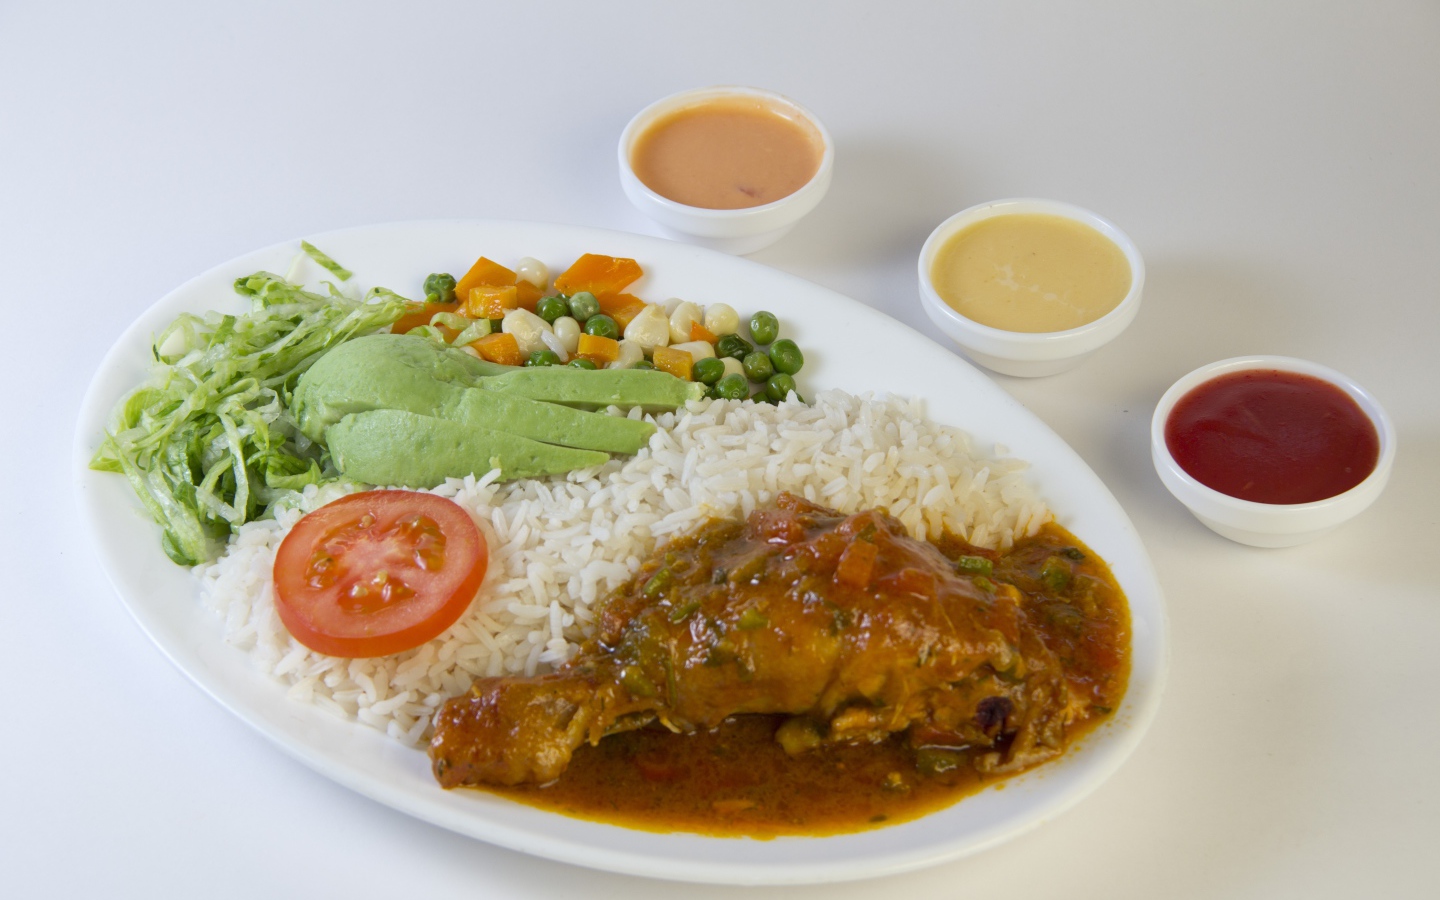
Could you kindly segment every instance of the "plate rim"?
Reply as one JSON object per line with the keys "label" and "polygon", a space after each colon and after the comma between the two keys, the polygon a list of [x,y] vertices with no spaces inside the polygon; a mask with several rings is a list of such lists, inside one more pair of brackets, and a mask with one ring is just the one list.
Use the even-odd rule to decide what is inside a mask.
{"label": "plate rim", "polygon": [[[1060,766],[1079,779],[1019,822],[1005,820],[975,831],[963,845],[939,843],[892,847],[879,852],[855,853],[852,844],[896,845],[894,836],[1002,791],[988,790],[910,822],[849,834],[820,837],[782,837],[767,841],[646,832],[563,816],[510,801],[483,803],[519,820],[522,828],[475,817],[475,797],[495,797],[481,792],[443,792],[430,783],[437,796],[417,796],[411,781],[376,777],[348,759],[337,759],[294,737],[318,726],[327,737],[343,732],[367,751],[415,753],[375,729],[287,700],[282,685],[252,668],[244,651],[224,643],[220,617],[202,606],[195,577],[166,560],[127,482],[87,468],[101,426],[109,420],[113,399],[138,386],[138,379],[117,387],[105,377],[128,369],[149,370],[134,358],[157,329],[184,308],[192,293],[259,258],[297,255],[300,237],[277,242],[216,264],[160,297],[126,327],[98,364],[81,403],[73,444],[74,497],[108,581],[145,635],[197,687],[293,758],[335,782],[387,806],[443,828],[522,853],[616,873],[678,881],[746,885],[771,885],[837,882],[897,874],[975,854],[1026,833],[1069,810],[1112,776],[1137,748],[1155,718],[1169,673],[1169,616],[1157,576],[1137,530],[1111,492],[1076,452],[1039,418],[968,362],[913,328],[839,292],[750,260],[659,238],[585,226],[491,219],[433,219],[360,225],[304,236],[316,246],[395,233],[421,234],[428,230],[515,233],[531,232],[588,246],[617,245],[651,250],[657,258],[740,273],[740,280],[756,279],[823,297],[877,332],[893,332],[926,348],[919,354],[942,360],[971,385],[983,384],[982,391],[1027,429],[1053,442],[1044,455],[1059,454],[1070,469],[1078,468],[1109,504],[1096,513],[1108,517],[1131,558],[1124,589],[1147,600],[1144,681],[1137,692],[1136,617],[1132,598],[1132,673],[1122,711],[1058,760],[1001,784],[1027,791]],[[203,617],[213,628],[214,646],[184,653],[152,607],[134,597],[136,574],[118,563],[113,521],[107,521],[94,489],[103,477],[118,480],[146,526],[154,556],[189,578],[193,603],[182,614]],[[243,701],[247,690],[261,682],[292,710],[280,710],[284,723]],[[229,653],[250,670],[249,684],[226,684],[206,657]],[[729,853],[701,853],[690,860],[644,848],[659,845],[673,849],[692,844],[703,849],[760,848],[739,861]],[[836,849],[835,860],[797,862],[765,848],[812,848],[820,842]],[[582,827],[545,828],[553,817]],[[973,423],[954,426],[975,436]],[[932,398],[922,391],[914,393],[930,407]],[[371,748],[377,738],[390,746]],[[232,669],[235,660],[215,663]]]}

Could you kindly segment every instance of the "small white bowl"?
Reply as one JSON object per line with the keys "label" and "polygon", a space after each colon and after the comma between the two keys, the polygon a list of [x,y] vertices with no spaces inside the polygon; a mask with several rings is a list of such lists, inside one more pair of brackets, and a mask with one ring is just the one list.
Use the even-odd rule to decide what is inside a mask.
{"label": "small white bowl", "polygon": [[[934,324],[958,345],[968,358],[1000,374],[1025,377],[1046,376],[1070,369],[1120,334],[1136,316],[1142,297],[1145,274],[1143,259],[1133,241],[1110,221],[1088,210],[1058,201],[1022,198],[1001,200],[973,206],[947,219],[930,234],[921,251],[918,264],[922,306]],[[1088,225],[1116,244],[1127,258],[1131,271],[1131,290],[1113,310],[1093,322],[1069,330],[1039,333],[1014,332],[984,325],[962,315],[943,300],[932,285],[931,272],[935,254],[951,235],[980,221],[1009,214],[1040,214],[1064,217]]]}
{"label": "small white bowl", "polygon": [[[1153,415],[1151,427],[1152,462],[1163,483],[1203,524],[1222,536],[1249,546],[1272,548],[1299,545],[1326,534],[1363,511],[1377,498],[1389,480],[1397,441],[1391,421],[1379,403],[1357,383],[1333,369],[1300,359],[1278,356],[1251,356],[1222,360],[1197,369],[1180,379],[1162,396]],[[1170,453],[1165,438],[1165,425],[1176,403],[1192,389],[1219,376],[1252,369],[1277,370],[1303,374],[1329,382],[1349,395],[1373,423],[1380,442],[1375,468],[1367,478],[1349,490],[1324,500],[1294,504],[1267,504],[1235,498],[1204,485],[1179,466]]]}
{"label": "small white bowl", "polygon": [[[835,148],[828,132],[813,114],[785,96],[760,89],[737,86],[713,86],[678,93],[664,98],[641,110],[626,126],[619,141],[618,158],[622,188],[633,204],[657,223],[665,236],[738,255],[756,252],[784,236],[804,216],[818,205],[831,184]],[[634,142],[655,119],[676,110],[721,97],[753,97],[809,123],[821,139],[823,150],[819,166],[810,181],[790,195],[764,205],[739,209],[712,209],[689,206],[660,195],[644,184],[633,171],[631,159]]]}

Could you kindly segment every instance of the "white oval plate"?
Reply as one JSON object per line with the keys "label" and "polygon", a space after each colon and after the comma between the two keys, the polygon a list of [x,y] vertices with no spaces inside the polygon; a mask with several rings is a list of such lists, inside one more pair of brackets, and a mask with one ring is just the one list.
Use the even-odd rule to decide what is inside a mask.
{"label": "white oval plate", "polygon": [[244,310],[230,286],[236,277],[264,269],[284,275],[299,249],[297,240],[259,250],[214,268],[163,297],[128,329],[102,362],[85,399],[77,427],[74,467],[78,497],[102,563],[132,615],[166,655],[207,693],[298,760],[365,796],[442,827],[514,850],[602,870],[676,880],[740,884],[812,883],[881,876],[952,860],[1011,839],[1062,813],[1114,773],[1139,742],[1158,708],[1166,669],[1166,620],[1160,587],[1137,532],[1110,492],[1066,443],[979,371],[915,331],[849,298],[743,259],[660,239],[577,227],[501,222],[417,222],[361,227],[314,236],[309,240],[356,273],[351,283],[385,286],[414,297],[430,271],[462,272],[480,254],[511,264],[521,256],[539,257],[557,272],[585,251],[637,258],[647,273],[632,291],[655,302],[676,295],[700,303],[727,302],[743,312],[769,308],[807,354],[801,388],[921,395],[932,419],[966,429],[986,454],[998,442],[1033,465],[1030,474],[1061,522],[1106,559],[1129,599],[1133,625],[1132,671],[1128,693],[1116,717],[1059,760],[914,822],[849,835],[760,841],[644,832],[560,816],[478,791],[443,791],[433,780],[425,753],[405,747],[373,729],[288,700],[283,686],[251,668],[245,653],[222,642],[222,621],[198,602],[198,584],[189,571],[172,564],[160,550],[159,536],[123,477],[87,469],[114,404],[146,377],[152,338],[181,311]]}

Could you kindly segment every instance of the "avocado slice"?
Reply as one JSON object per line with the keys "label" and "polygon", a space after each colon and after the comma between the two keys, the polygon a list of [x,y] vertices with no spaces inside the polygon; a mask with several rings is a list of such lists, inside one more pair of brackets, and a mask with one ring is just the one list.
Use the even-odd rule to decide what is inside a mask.
{"label": "avocado slice", "polygon": [[[651,423],[591,412],[531,399],[519,393],[486,391],[469,385],[485,382],[494,369],[516,373],[512,367],[498,367],[416,335],[370,335],[342,344],[321,357],[300,379],[290,404],[302,432],[315,441],[328,444],[327,430],[348,415],[382,409],[394,409],[476,425],[547,443],[613,453],[632,454],[645,446],[655,429]],[[595,375],[600,373],[573,370],[574,374]]]}
{"label": "avocado slice", "polygon": [[383,408],[399,408],[419,412],[438,410],[452,390],[467,388],[496,371],[511,371],[511,367],[497,366],[417,335],[373,334],[342,343],[322,355],[299,379],[289,406],[302,433],[313,440],[324,443],[325,430],[349,414]]}
{"label": "avocado slice", "polygon": [[705,385],[695,382],[688,382],[662,371],[639,369],[610,369],[591,371],[561,367],[518,368],[483,380],[479,386],[485,390],[507,393],[553,403],[600,407],[614,406],[627,407],[640,406],[648,411],[671,410],[684,406],[687,401],[701,399],[705,394]]}
{"label": "avocado slice", "polygon": [[647,444],[655,429],[652,423],[596,412],[588,412],[557,404],[537,401],[520,396],[474,388],[455,391],[435,414],[442,418],[491,428],[539,441],[570,447],[630,455],[636,453]]}
{"label": "avocado slice", "polygon": [[602,452],[556,446],[479,426],[400,410],[382,409],[348,414],[326,431],[328,446],[338,470],[348,478],[372,484],[432,488],[450,477],[479,476],[499,467],[502,481],[558,474],[605,463],[610,457]]}

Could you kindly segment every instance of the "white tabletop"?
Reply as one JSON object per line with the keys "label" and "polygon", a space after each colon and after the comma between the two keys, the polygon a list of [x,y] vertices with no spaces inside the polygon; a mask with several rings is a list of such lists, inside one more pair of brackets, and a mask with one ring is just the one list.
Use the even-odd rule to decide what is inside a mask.
{"label": "white tabletop", "polygon": [[[99,359],[132,319],[170,289],[214,264],[273,242],[355,224],[434,217],[521,219],[650,231],[619,190],[614,145],[628,117],[657,96],[716,82],[760,85],[796,98],[822,117],[838,145],[834,185],[819,210],[756,260],[842,292],[932,334],[916,298],[915,256],[930,229],[963,206],[1008,196],[1048,196],[1100,211],[1132,235],[1147,259],[1146,301],[1133,327],[1080,369],[1045,380],[995,379],[1064,437],[1107,483],[1143,534],[1168,597],[1173,655],[1168,691],[1153,729],[1124,769],[1075,809],[1022,838],[968,860],[889,879],[783,892],[784,896],[1433,897],[1440,823],[1440,553],[1440,393],[1434,373],[1440,322],[1440,8],[1431,2],[1201,4],[764,3],[383,4],[0,4],[0,269],[11,338],[1,356],[0,526],[6,573],[0,610],[0,673],[9,704],[0,746],[0,863],[8,896],[169,896],[674,897],[676,885],[581,870],[476,843],[359,797],[293,761],[201,693],[140,633],[94,560],[79,524],[68,471],[76,412]],[[1204,529],[1163,489],[1148,460],[1149,413],[1170,382],[1208,360],[1259,352],[1305,357],[1352,375],[1388,407],[1400,439],[1389,490],[1350,526],[1307,547],[1265,551],[1236,546]],[[739,897],[739,889],[695,887],[686,897]]]}

